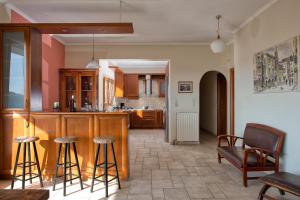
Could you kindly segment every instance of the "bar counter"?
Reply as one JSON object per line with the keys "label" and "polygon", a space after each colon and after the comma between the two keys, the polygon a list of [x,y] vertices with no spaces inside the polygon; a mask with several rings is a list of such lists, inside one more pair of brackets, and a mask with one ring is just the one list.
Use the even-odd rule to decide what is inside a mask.
{"label": "bar counter", "polygon": [[[119,174],[121,179],[127,179],[129,170],[128,155],[128,114],[125,112],[31,112],[29,113],[17,113],[3,114],[1,120],[1,125],[2,131],[0,143],[0,153],[1,159],[0,168],[0,178],[9,177],[12,172],[17,146],[13,141],[15,137],[23,135],[37,136],[41,139],[37,143],[38,156],[42,171],[44,180],[51,180],[54,173],[56,157],[58,146],[54,142],[55,137],[70,136],[76,136],[80,139],[76,144],[78,157],[82,174],[84,180],[91,178],[94,162],[96,146],[93,142],[94,136],[114,136],[115,140],[114,144]],[[112,160],[111,148],[108,148],[109,155],[109,161]],[[102,162],[103,152],[101,147],[100,154],[100,159]]]}

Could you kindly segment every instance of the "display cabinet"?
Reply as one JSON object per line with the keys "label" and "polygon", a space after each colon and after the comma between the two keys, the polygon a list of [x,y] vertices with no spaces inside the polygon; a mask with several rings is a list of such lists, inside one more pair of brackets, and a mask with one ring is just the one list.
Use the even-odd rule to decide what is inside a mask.
{"label": "display cabinet", "polygon": [[62,111],[70,111],[70,103],[73,95],[76,103],[76,111],[89,111],[97,109],[97,97],[98,77],[99,69],[60,69],[60,106]]}

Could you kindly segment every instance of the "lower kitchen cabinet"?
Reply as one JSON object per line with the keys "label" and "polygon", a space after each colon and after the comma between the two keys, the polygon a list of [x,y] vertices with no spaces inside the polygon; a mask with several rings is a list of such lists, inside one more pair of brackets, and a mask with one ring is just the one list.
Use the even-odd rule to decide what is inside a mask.
{"label": "lower kitchen cabinet", "polygon": [[136,110],[131,113],[130,128],[164,128],[163,117],[163,111],[161,110]]}

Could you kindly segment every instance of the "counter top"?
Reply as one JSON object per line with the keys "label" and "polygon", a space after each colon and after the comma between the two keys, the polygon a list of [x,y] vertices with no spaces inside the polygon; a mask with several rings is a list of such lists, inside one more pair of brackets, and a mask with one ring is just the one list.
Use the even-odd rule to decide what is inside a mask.
{"label": "counter top", "polygon": [[39,112],[30,112],[31,114],[48,115],[127,115],[128,113],[124,111],[114,112],[63,112],[47,111],[43,111]]}

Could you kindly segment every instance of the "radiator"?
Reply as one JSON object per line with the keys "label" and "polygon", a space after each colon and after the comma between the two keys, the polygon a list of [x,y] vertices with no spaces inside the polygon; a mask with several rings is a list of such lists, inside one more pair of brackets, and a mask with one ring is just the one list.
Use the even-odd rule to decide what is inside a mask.
{"label": "radiator", "polygon": [[180,142],[199,142],[199,123],[198,116],[199,118],[199,113],[193,112],[177,112],[176,116],[177,120],[177,141]]}

